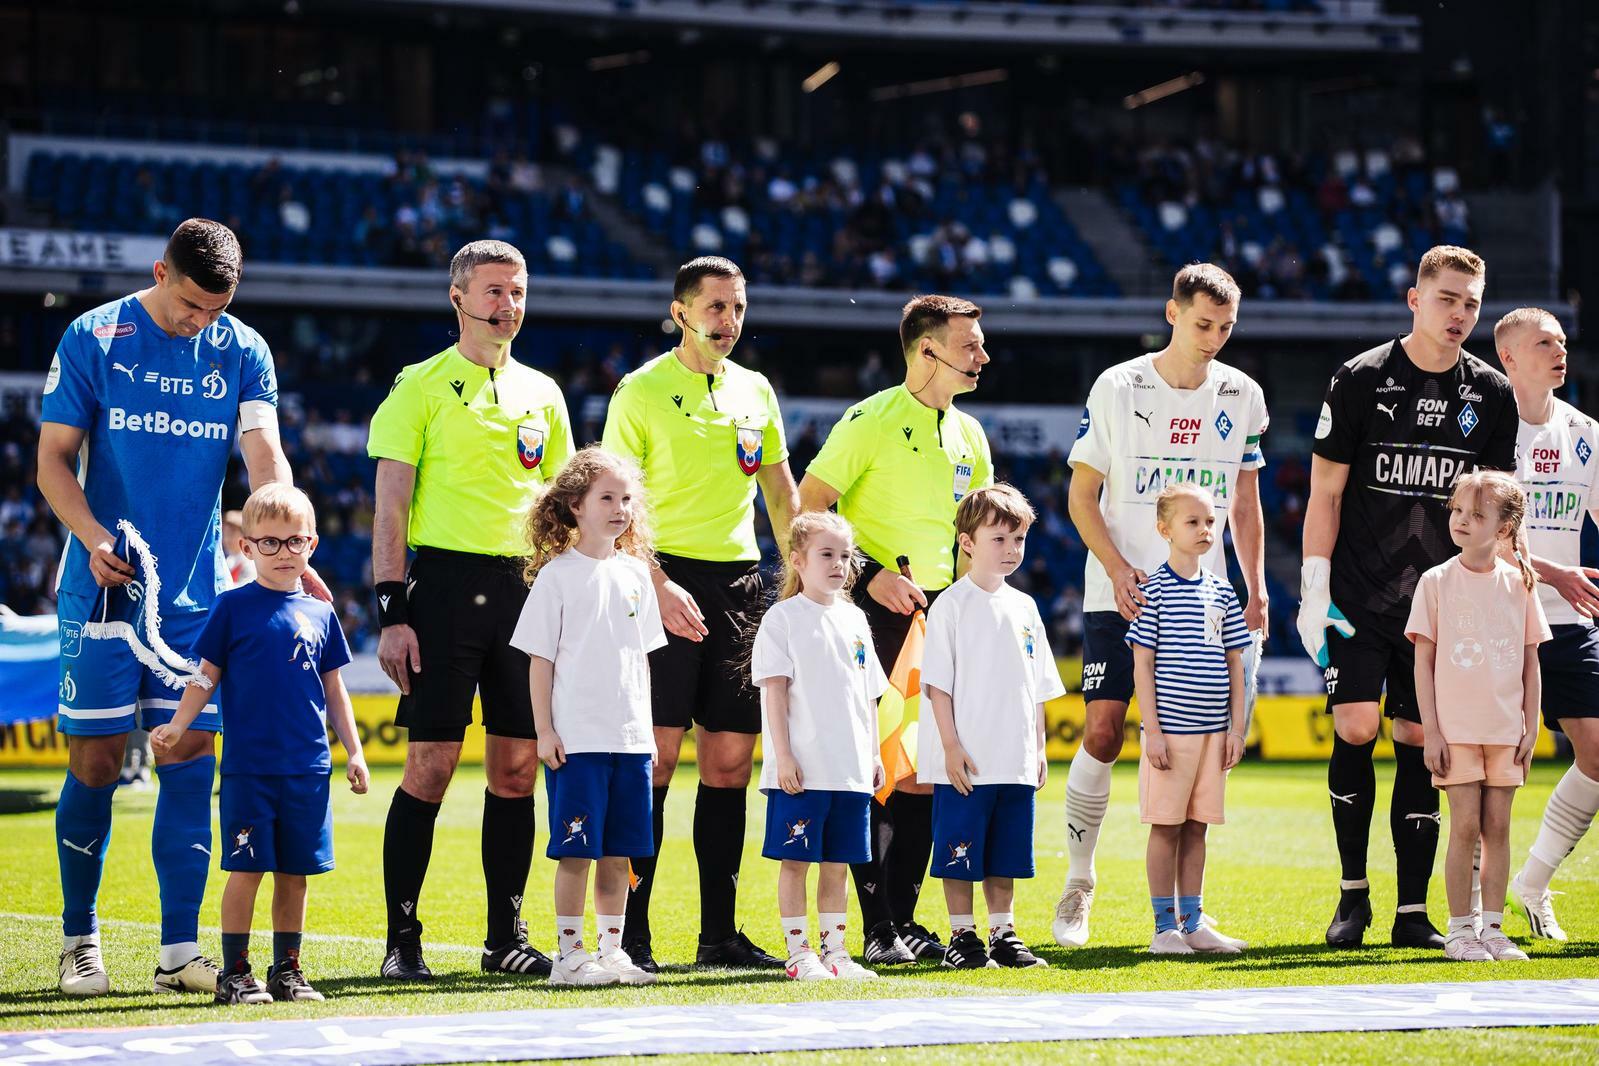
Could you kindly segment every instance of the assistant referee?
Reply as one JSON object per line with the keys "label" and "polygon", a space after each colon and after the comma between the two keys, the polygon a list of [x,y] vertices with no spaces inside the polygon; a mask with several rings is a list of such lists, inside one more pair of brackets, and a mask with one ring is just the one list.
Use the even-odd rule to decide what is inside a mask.
{"label": "assistant referee", "polygon": [[[855,527],[857,542],[869,557],[856,584],[856,599],[867,616],[883,671],[890,674],[917,609],[923,609],[957,577],[954,516],[965,493],[994,483],[990,449],[979,421],[954,407],[954,397],[973,391],[988,360],[978,305],[956,297],[925,294],[904,305],[899,333],[906,364],[904,383],[870,396],[845,412],[806,471],[800,486],[801,510],[821,510],[833,506]],[[872,802],[872,861],[852,866],[866,932],[866,960],[878,965],[944,957],[944,947],[935,934],[914,922],[914,909],[928,866],[931,844],[931,788],[909,779],[898,783],[886,806]],[[907,555],[913,581],[899,574],[896,558]]]}
{"label": "assistant referee", "polygon": [[[519,911],[534,848],[537,753],[529,684],[529,657],[508,643],[528,592],[520,577],[525,512],[539,487],[554,476],[574,451],[565,399],[553,379],[512,359],[509,351],[523,319],[528,275],[522,253],[507,243],[489,240],[467,243],[452,259],[450,297],[459,325],[459,342],[432,358],[403,369],[372,419],[368,450],[377,463],[373,568],[380,622],[379,663],[401,691],[395,722],[409,731],[403,780],[391,803],[385,830],[383,863],[388,929],[383,977],[422,981],[432,976],[422,956],[419,899],[431,853],[436,815],[457,764],[476,695],[481,694],[487,782],[482,823],[482,857],[487,898],[487,930],[482,970],[548,976],[551,961],[529,945]],[[416,549],[415,560],[406,572],[406,546]]]}
{"label": "assistant referee", "polygon": [[696,960],[699,965],[781,967],[785,962],[756,947],[735,926],[736,889],[745,837],[746,799],[755,741],[761,732],[760,696],[747,680],[749,636],[761,598],[753,506],[758,485],[780,549],[786,550],[789,521],[798,504],[777,398],[765,376],[730,361],[747,309],[744,275],[732,260],[701,256],[678,269],[670,314],[683,331],[682,343],[623,378],[610,401],[603,439],[605,449],[637,460],[644,472],[658,552],[655,586],[669,645],[650,654],[654,731],[658,754],[653,766],[655,856],[633,860],[635,887],[629,897],[624,948],[638,966],[655,972],[648,911],[662,835],[664,803],[685,731],[694,726],[699,777],[693,832],[701,901],[701,926]]}

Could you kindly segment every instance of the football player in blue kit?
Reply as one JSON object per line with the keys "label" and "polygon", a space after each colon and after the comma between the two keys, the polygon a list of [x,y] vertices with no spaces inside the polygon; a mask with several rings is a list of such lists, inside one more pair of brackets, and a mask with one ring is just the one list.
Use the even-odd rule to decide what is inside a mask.
{"label": "football player in blue kit", "polygon": [[[219,543],[221,486],[236,442],[253,486],[293,480],[276,431],[276,376],[268,344],[227,310],[239,280],[243,255],[233,231],[211,220],[188,219],[175,230],[153,271],[154,285],[81,315],[66,329],[48,372],[42,399],[38,462],[38,488],[71,533],[57,579],[60,636],[59,731],[68,737],[69,767],[57,806],[56,831],[64,910],[60,987],[68,995],[100,995],[110,989],[99,946],[96,900],[112,826],[111,807],[127,733],[169,721],[194,666],[186,660],[216,594],[227,585]],[[213,701],[175,749],[157,758],[158,794],[151,842],[161,904],[161,945],[154,990],[215,994],[218,967],[198,950],[198,916],[211,859],[211,804],[220,716]],[[310,589],[326,598],[326,588],[313,576]]]}

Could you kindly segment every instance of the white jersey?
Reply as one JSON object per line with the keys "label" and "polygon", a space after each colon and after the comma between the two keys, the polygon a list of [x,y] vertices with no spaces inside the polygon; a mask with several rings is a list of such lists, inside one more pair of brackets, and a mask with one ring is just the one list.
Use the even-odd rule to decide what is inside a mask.
{"label": "white jersey", "polygon": [[754,640],[751,662],[751,680],[761,692],[764,761],[759,786],[764,792],[780,787],[764,680],[788,678],[788,741],[806,789],[854,792],[873,792],[873,769],[878,749],[876,703],[889,686],[873,648],[870,627],[863,610],[842,598],[827,607],[799,594],[775,603],[764,615]]}
{"label": "white jersey", "polygon": [[667,644],[648,566],[633,555],[620,552],[600,561],[571,548],[550,560],[536,575],[509,643],[523,652],[553,662],[552,723],[567,752],[655,753],[647,653]]}
{"label": "white jersey", "polygon": [[[1206,568],[1225,578],[1223,537],[1240,471],[1257,470],[1265,466],[1260,441],[1269,421],[1262,390],[1249,376],[1220,362],[1211,363],[1205,385],[1193,390],[1172,389],[1155,369],[1151,353],[1103,371],[1092,387],[1068,462],[1085,465],[1105,475],[1099,503],[1113,543],[1131,565],[1151,575],[1169,557],[1169,547],[1155,530],[1154,499],[1169,481],[1190,481],[1208,489],[1216,499],[1217,529],[1213,549],[1201,560]],[[1084,612],[1116,611],[1114,590],[1102,563],[1090,552],[1085,569]]]}
{"label": "white jersey", "polygon": [[[1549,421],[1539,426],[1519,421],[1516,448],[1515,476],[1528,494],[1524,524],[1534,556],[1569,566],[1579,565],[1584,515],[1592,514],[1599,523],[1599,495],[1595,491],[1599,460],[1599,425],[1574,407],[1556,397]],[[1549,625],[1593,624],[1581,616],[1548,584],[1539,585],[1540,600]]]}

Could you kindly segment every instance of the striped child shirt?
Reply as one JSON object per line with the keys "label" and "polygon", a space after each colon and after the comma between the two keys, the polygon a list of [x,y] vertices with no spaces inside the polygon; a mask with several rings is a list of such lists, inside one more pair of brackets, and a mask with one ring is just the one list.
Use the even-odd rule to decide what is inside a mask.
{"label": "striped child shirt", "polygon": [[1155,682],[1157,711],[1162,732],[1177,734],[1224,732],[1230,727],[1230,692],[1227,651],[1246,647],[1251,641],[1236,594],[1226,581],[1203,567],[1195,579],[1184,579],[1164,563],[1141,588],[1148,602],[1128,629],[1127,643],[1155,650]]}

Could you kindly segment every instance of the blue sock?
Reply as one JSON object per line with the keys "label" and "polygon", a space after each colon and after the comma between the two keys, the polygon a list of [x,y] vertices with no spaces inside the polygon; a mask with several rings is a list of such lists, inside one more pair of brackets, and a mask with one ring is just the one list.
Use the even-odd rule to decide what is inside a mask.
{"label": "blue sock", "polygon": [[1177,901],[1177,908],[1182,931],[1186,933],[1196,932],[1200,924],[1202,913],[1201,895],[1192,896],[1178,896]]}
{"label": "blue sock", "polygon": [[274,955],[273,972],[277,972],[287,964],[291,969],[298,969],[302,938],[302,933],[273,931],[273,949]]}
{"label": "blue sock", "polygon": [[223,958],[222,967],[223,974],[229,974],[239,970],[246,972],[249,970],[248,952],[250,936],[249,932],[241,933],[225,933],[221,934]]}
{"label": "blue sock", "polygon": [[211,798],[216,759],[208,754],[188,761],[156,768],[160,783],[152,835],[152,854],[159,885],[161,905],[161,944],[166,945],[197,941],[199,912],[211,863]]}
{"label": "blue sock", "polygon": [[1175,897],[1169,896],[1151,897],[1151,901],[1154,912],[1157,934],[1178,929],[1178,921],[1175,906]]}
{"label": "blue sock", "polygon": [[101,788],[93,788],[82,783],[68,771],[57,803],[55,824],[60,879],[63,899],[63,934],[69,936],[85,936],[97,931],[96,902],[112,825],[112,802],[117,786],[115,781]]}

